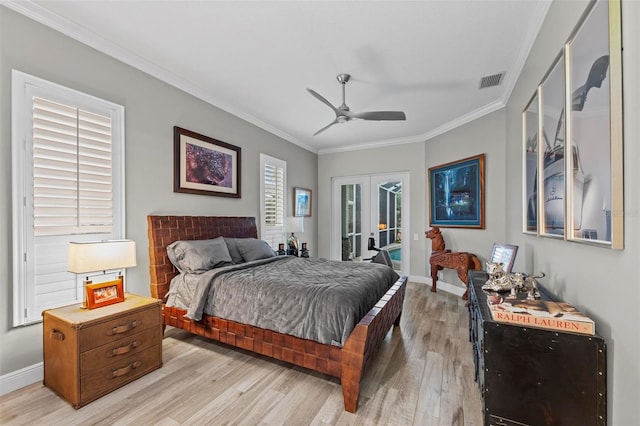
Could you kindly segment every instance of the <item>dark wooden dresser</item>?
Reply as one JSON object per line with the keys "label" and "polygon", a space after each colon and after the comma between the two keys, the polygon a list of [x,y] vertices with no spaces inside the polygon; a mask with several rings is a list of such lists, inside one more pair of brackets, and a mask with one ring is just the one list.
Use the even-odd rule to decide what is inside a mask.
{"label": "dark wooden dresser", "polygon": [[[606,369],[606,346],[602,338],[596,335],[587,335],[511,325],[493,321],[487,303],[487,293],[481,288],[488,278],[487,273],[480,271],[469,271],[469,316],[470,338],[473,347],[476,378],[482,396],[485,425],[533,426],[544,425],[606,425],[607,420]],[[554,300],[544,289],[540,289],[542,299]]]}
{"label": "dark wooden dresser", "polygon": [[156,299],[143,297],[126,293],[124,302],[91,310],[81,309],[79,304],[43,311],[44,384],[72,404],[74,408],[78,408],[162,366],[162,337],[161,302]]}

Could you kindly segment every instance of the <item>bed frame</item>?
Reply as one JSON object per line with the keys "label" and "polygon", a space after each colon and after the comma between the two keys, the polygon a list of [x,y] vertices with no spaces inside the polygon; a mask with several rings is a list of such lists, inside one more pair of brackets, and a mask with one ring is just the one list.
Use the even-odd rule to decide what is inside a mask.
{"label": "bed frame", "polygon": [[171,279],[178,273],[167,257],[166,246],[177,240],[211,239],[219,236],[234,237],[257,237],[256,221],[254,217],[162,216],[148,215],[149,255],[150,259],[151,295],[163,301],[163,327],[172,326],[237,347],[336,377],[340,378],[346,411],[355,413],[358,402],[360,382],[364,372],[390,328],[399,325],[405,293],[407,277],[401,277],[358,323],[342,348],[223,319],[206,315],[199,322],[184,318],[185,310],[164,306]]}

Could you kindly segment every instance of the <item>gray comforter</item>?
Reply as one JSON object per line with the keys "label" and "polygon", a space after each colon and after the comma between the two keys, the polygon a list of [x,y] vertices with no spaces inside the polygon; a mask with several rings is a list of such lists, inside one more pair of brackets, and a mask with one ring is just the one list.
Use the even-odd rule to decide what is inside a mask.
{"label": "gray comforter", "polygon": [[186,317],[198,321],[206,314],[327,344],[343,345],[357,323],[398,279],[398,275],[388,266],[370,263],[329,261],[324,259],[305,259],[288,256],[279,256],[215,269],[199,274],[181,274],[172,279],[167,305],[187,310]]}

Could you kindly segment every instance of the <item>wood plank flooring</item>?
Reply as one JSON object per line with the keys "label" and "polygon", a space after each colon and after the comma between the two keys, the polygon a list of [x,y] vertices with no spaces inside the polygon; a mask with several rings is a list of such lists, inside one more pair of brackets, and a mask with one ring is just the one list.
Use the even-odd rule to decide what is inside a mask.
{"label": "wood plank flooring", "polygon": [[355,415],[344,411],[340,383],[337,379],[206,340],[177,329],[167,329],[163,343],[163,367],[77,410],[40,383],[34,384],[0,397],[0,424],[5,425],[332,425],[482,425],[482,411],[479,390],[475,382],[471,345],[468,339],[468,315],[463,299],[445,292],[431,293],[428,284],[408,283],[401,325],[388,334],[370,369],[362,380],[359,406]]}

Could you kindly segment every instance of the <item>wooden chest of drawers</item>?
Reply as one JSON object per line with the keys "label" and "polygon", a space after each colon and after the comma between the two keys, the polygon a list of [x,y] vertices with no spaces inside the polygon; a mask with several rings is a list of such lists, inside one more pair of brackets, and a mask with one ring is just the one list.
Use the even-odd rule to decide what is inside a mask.
{"label": "wooden chest of drawers", "polygon": [[[489,276],[483,271],[469,271],[469,328],[473,350],[476,378],[482,396],[484,413],[484,424],[488,426],[581,425],[605,426],[607,422],[607,392],[606,345],[602,337],[500,323],[493,320],[487,302],[487,293],[481,288]],[[555,300],[552,296],[539,287],[543,300]]]}
{"label": "wooden chest of drawers", "polygon": [[91,310],[81,309],[79,304],[43,311],[44,384],[73,405],[74,408],[78,408],[162,366],[162,337],[161,304],[159,300],[126,293],[124,302]]}

